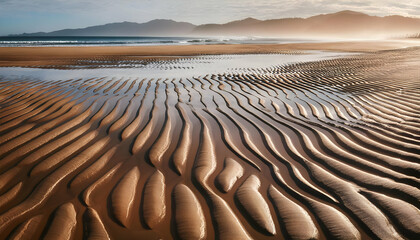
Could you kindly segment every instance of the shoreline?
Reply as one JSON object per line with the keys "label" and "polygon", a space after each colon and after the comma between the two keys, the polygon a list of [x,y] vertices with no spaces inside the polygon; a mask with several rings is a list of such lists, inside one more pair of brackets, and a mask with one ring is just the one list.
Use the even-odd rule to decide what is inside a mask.
{"label": "shoreline", "polygon": [[239,54],[273,54],[290,53],[296,51],[305,51],[314,50],[344,52],[357,52],[364,53],[419,46],[419,42],[395,41],[354,41],[352,42],[333,42],[311,43],[268,44],[243,44],[209,45],[184,45],[180,46],[176,45],[154,46],[94,46],[60,47],[0,47],[0,67],[19,67],[50,66],[48,65],[60,66],[72,64],[76,63],[80,60],[110,60],[108,61],[158,59],[160,60],[191,56],[208,55]]}

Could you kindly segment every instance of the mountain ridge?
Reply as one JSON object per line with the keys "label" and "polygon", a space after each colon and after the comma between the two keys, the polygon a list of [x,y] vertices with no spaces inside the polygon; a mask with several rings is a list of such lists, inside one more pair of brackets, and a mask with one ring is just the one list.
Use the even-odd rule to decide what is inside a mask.
{"label": "mountain ridge", "polygon": [[179,22],[168,19],[155,19],[144,23],[128,22],[130,21],[117,22],[100,25],[91,26],[83,28],[65,29],[49,32],[26,33],[22,34],[8,35],[11,36],[153,36],[176,35],[180,33],[191,32],[196,25],[185,22]]}
{"label": "mountain ridge", "polygon": [[156,19],[143,23],[130,22],[126,21],[105,24],[73,29],[65,29],[49,32],[44,32],[17,34],[8,36],[154,36],[158,37],[163,36],[266,36],[293,37],[317,36],[324,37],[364,37],[408,35],[420,32],[420,18],[406,17],[398,15],[393,15],[381,17],[373,16],[360,12],[345,10],[340,12],[325,14],[321,14],[305,18],[285,18],[261,20],[251,17],[222,24],[208,24],[196,25],[186,22],[179,22],[168,19]]}

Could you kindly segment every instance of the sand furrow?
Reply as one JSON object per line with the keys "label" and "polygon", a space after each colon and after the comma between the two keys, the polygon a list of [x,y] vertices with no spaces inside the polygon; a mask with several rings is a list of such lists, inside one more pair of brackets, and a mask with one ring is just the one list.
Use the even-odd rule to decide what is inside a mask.
{"label": "sand furrow", "polygon": [[388,215],[390,220],[395,224],[396,224],[397,230],[400,230],[400,233],[409,239],[415,239],[420,237],[420,210],[412,205],[402,200],[386,196],[386,195],[369,191],[361,190],[361,193],[369,199],[371,199],[373,203],[377,204],[378,206],[384,213]]}
{"label": "sand furrow", "polygon": [[171,110],[167,110],[166,113],[166,120],[163,128],[159,137],[152,146],[149,152],[149,155],[150,161],[154,166],[158,166],[162,160],[165,154],[173,141],[173,127],[172,118],[170,111]]}
{"label": "sand furrow", "polygon": [[110,238],[107,232],[103,223],[100,218],[99,214],[92,208],[88,207],[85,211],[84,216],[83,214],[84,224],[84,239],[89,240],[106,240],[110,239]]}
{"label": "sand furrow", "polygon": [[113,83],[108,87],[103,90],[102,93],[104,93],[104,94],[113,89],[121,82],[122,78],[118,79],[120,80],[113,81]]}
{"label": "sand furrow", "polygon": [[358,100],[359,99],[365,103],[364,105],[368,104],[369,105],[373,107],[382,113],[387,114],[385,115],[390,116],[401,119],[401,121],[416,121],[419,116],[417,115],[419,114],[411,114],[400,110],[400,108],[387,104],[382,101],[377,101],[373,99],[368,95],[364,95],[366,96],[358,96]]}
{"label": "sand furrow", "polygon": [[36,124],[32,123],[30,124],[26,124],[20,127],[14,129],[14,130],[4,134],[2,134],[2,138],[0,138],[0,144],[2,144],[11,140],[14,138],[18,137],[18,136],[23,134],[33,128]]}
{"label": "sand furrow", "polygon": [[[82,104],[74,106],[71,110],[60,117],[53,120],[49,122],[24,134],[1,146],[0,147],[0,154],[3,154],[29,141],[55,127],[55,126],[72,117],[75,117],[58,128],[61,130],[66,130],[78,124],[84,120],[89,116],[96,105],[94,104],[84,111],[81,114],[79,110],[83,110]],[[52,131],[51,133],[54,137],[63,131]],[[50,139],[48,136],[44,141]],[[75,116],[76,114],[79,114],[76,118]],[[40,140],[37,144],[41,144]]]}
{"label": "sand furrow", "polygon": [[[412,183],[416,184],[420,183],[414,177],[410,177],[405,174],[397,172],[387,168],[380,166],[382,165],[371,163],[374,161],[384,161],[393,167],[400,169],[401,172],[410,171],[419,172],[419,167],[415,164],[409,162],[405,163],[398,159],[394,159],[388,156],[382,156],[379,154],[371,154],[370,158],[369,160],[358,157],[350,153],[345,151],[339,147],[328,138],[322,133],[318,132],[316,133],[320,135],[321,139],[320,143],[324,146],[330,151],[334,152],[334,155],[348,163],[353,163],[355,166],[374,172],[379,175],[383,175],[400,181],[405,180],[411,180]],[[362,153],[367,153],[362,149],[356,149]]]}
{"label": "sand furrow", "polygon": [[31,121],[35,121],[43,119],[48,116],[49,116],[58,111],[68,103],[74,98],[74,95],[69,95],[71,96],[67,97],[55,102],[47,108],[42,112],[30,118]]}
{"label": "sand furrow", "polygon": [[[25,200],[17,205],[9,209],[5,212],[0,215],[0,231],[5,228],[14,220],[19,217],[40,207],[48,199],[49,199],[54,192],[57,188],[67,176],[75,171],[85,164],[87,160],[86,155],[89,150],[89,147],[86,152],[79,153],[76,157],[65,163],[56,170],[46,177],[39,183]],[[94,150],[96,146],[92,146]]]}
{"label": "sand furrow", "polygon": [[[335,201],[333,197],[330,196],[323,191],[309,183],[308,181],[304,179],[297,169],[298,168],[292,167],[293,177],[297,177],[298,183],[303,183],[307,190],[309,190],[314,193],[318,195],[321,193],[321,196],[325,196],[331,200]],[[258,126],[255,121],[249,121],[255,128],[259,130],[262,134],[263,139],[266,145],[270,146],[270,150],[277,156],[277,159],[283,161],[285,164],[290,165],[290,162],[284,160],[285,158],[277,151],[269,134],[262,130],[261,126]],[[253,143],[254,141],[250,140],[250,136],[247,132],[243,132],[244,137],[245,141],[249,148],[253,150],[254,154],[255,154],[266,161],[272,166],[274,165],[270,160],[269,162],[269,157],[264,156]],[[251,112],[244,107],[242,109],[246,110],[246,112],[250,113],[269,126],[282,136],[287,136],[280,130],[268,122],[264,120],[260,117]],[[237,124],[239,129],[246,129],[242,125],[232,118],[228,117]],[[234,110],[238,115],[247,120],[248,118],[238,113],[238,111]],[[237,99],[240,106],[244,105]],[[248,98],[248,99],[250,103],[250,99]]]}
{"label": "sand furrow", "polygon": [[177,234],[180,239],[196,239],[200,240],[206,238],[206,223],[204,215],[200,204],[194,194],[187,186],[182,184],[177,184],[172,193],[174,201],[174,216]]}
{"label": "sand furrow", "polygon": [[294,194],[299,198],[301,202],[305,204],[305,206],[309,208],[317,220],[319,224],[323,227],[324,232],[327,238],[336,239],[361,239],[360,233],[356,228],[345,215],[333,207],[332,207],[321,202],[319,202],[298,193],[291,187],[286,183],[281,175],[277,169],[275,169],[275,174],[277,178],[282,184],[285,189]]}
{"label": "sand furrow", "polygon": [[286,232],[289,239],[318,239],[318,230],[315,225],[308,213],[304,209],[294,202],[286,197],[282,194],[272,185],[270,185],[268,192],[270,198],[274,205],[278,215],[280,221],[284,226]]}
{"label": "sand furrow", "polygon": [[[86,134],[84,133],[90,129],[94,121],[95,121],[103,116],[108,105],[108,101],[105,101],[100,110],[93,115],[88,123],[82,126],[59,138],[53,139],[55,140],[43,145],[35,151],[30,154],[21,161],[18,166],[23,166],[31,164],[35,162],[59,148],[77,138],[83,134],[85,134],[83,139],[79,139],[78,142],[85,142],[90,140],[97,135],[97,131],[90,132]],[[36,147],[39,143],[38,141],[34,141],[22,148],[19,154],[23,155],[25,152],[25,148],[30,150]],[[61,149],[61,154],[56,156],[61,156],[65,155],[65,149]],[[53,138],[58,132],[54,132],[50,134]],[[70,147],[65,148],[72,150]],[[13,155],[11,153],[8,157]],[[72,144],[76,144],[75,142]]]}
{"label": "sand furrow", "polygon": [[201,114],[195,113],[200,120],[202,125],[200,147],[194,165],[194,176],[205,190],[211,202],[210,207],[212,210],[212,216],[215,226],[216,236],[221,239],[252,239],[249,235],[226,202],[211,190],[208,185],[207,181],[210,175],[214,172],[216,165],[216,155],[211,133],[208,127],[208,124]]}
{"label": "sand furrow", "polygon": [[140,124],[145,116],[147,114],[143,112],[145,108],[145,106],[144,101],[149,97],[150,93],[150,87],[153,85],[151,84],[153,80],[154,79],[150,80],[148,84],[143,84],[143,80],[139,85],[139,90],[137,91],[143,90],[143,95],[141,95],[141,99],[140,106],[137,111],[136,115],[134,119],[128,126],[124,128],[121,134],[121,138],[124,140],[133,135],[136,130],[140,127]]}
{"label": "sand furrow", "polygon": [[221,191],[225,192],[225,193],[231,190],[233,186],[237,181],[239,179],[243,176],[244,170],[243,168],[238,162],[231,158],[226,158],[224,164],[224,168],[217,177],[216,179],[216,183],[217,183]]}
{"label": "sand furrow", "polygon": [[341,180],[327,173],[321,168],[312,164],[310,167],[313,172],[314,177],[325,185],[339,195],[344,206],[350,210],[360,219],[362,223],[366,225],[379,239],[403,239],[395,230],[391,225],[388,220],[374,205],[361,195],[357,193],[357,188],[351,185],[345,183]]}
{"label": "sand furrow", "polygon": [[115,95],[116,94],[124,88],[127,83],[130,79],[123,81],[123,83],[114,91],[111,93]]}
{"label": "sand furrow", "polygon": [[[123,127],[129,120],[130,117],[132,112],[135,108],[135,102],[134,104],[135,98],[131,98],[123,114],[120,118],[110,125],[108,132],[111,133],[116,131]],[[122,107],[117,105],[116,108],[120,107]],[[106,124],[105,122],[104,124]]]}
{"label": "sand furrow", "polygon": [[82,91],[85,92],[89,91],[93,88],[95,88],[100,85],[105,83],[102,82],[107,78],[103,77],[105,78],[94,79],[96,80],[94,81],[89,84],[86,85],[89,86]]}
{"label": "sand furrow", "polygon": [[252,239],[251,237],[235,215],[231,208],[227,204],[224,200],[214,193],[210,193],[209,196],[211,202],[210,207],[212,210],[212,216],[214,220],[216,235],[218,239]]}
{"label": "sand furrow", "polygon": [[44,117],[42,120],[45,121],[49,121],[57,118],[73,110],[72,108],[76,105],[82,105],[82,101],[90,102],[88,101],[92,99],[92,97],[87,97],[87,95],[78,95],[78,98],[75,97],[71,102],[65,104],[57,111],[49,115]]}
{"label": "sand furrow", "polygon": [[[98,131],[93,131],[76,141],[54,154],[42,161],[33,168],[30,173],[30,176],[34,176],[47,171],[47,170],[52,169],[56,166],[61,163],[67,158],[71,156],[76,151],[84,147],[93,141],[98,135]],[[105,145],[108,139],[104,139],[104,140],[96,142],[87,150],[83,151],[88,154],[87,158],[91,157]]]}
{"label": "sand furrow", "polygon": [[[216,121],[223,127],[221,127],[223,131],[223,139],[226,143],[227,146],[239,157],[247,163],[257,169],[260,170],[260,166],[254,162],[254,161],[247,157],[249,155],[245,153],[237,146],[237,143],[232,139],[236,139],[231,136],[228,126],[227,128],[221,120],[220,122],[220,118],[216,118]],[[212,114],[213,118],[215,115]]]}
{"label": "sand furrow", "polygon": [[96,93],[101,91],[101,89],[105,88],[105,87],[113,82],[114,78],[111,78],[113,79],[106,81],[108,82],[104,82],[100,81],[100,83],[99,87],[96,88],[96,86],[93,90],[93,92]]}
{"label": "sand furrow", "polygon": [[260,192],[258,191],[260,187],[261,183],[259,179],[254,175],[252,175],[245,180],[245,181],[238,189],[235,193],[235,197],[243,208],[245,212],[249,217],[251,221],[255,223],[258,227],[260,229],[264,232],[271,235],[275,235],[276,231],[275,227],[268,205],[265,201]]}
{"label": "sand furrow", "polygon": [[152,229],[162,221],[166,214],[165,187],[166,189],[165,179],[163,174],[158,170],[150,176],[145,185],[143,193],[143,203],[142,207],[144,220],[147,226]]}
{"label": "sand furrow", "polygon": [[[64,96],[66,95],[58,97],[59,95],[58,94],[55,96],[51,96],[52,100],[48,99],[45,99],[45,103],[43,102],[42,102],[38,104],[42,106],[32,106],[18,116],[11,116],[7,118],[4,118],[4,122],[2,124],[0,128],[0,132],[3,132],[8,130],[19,124],[32,118],[33,116],[42,115],[44,110],[50,110],[52,105],[57,101],[57,99],[53,98],[58,98],[58,100],[62,97],[66,97]],[[69,98],[65,99],[69,101]]]}
{"label": "sand furrow", "polygon": [[155,103],[157,96],[158,86],[156,86],[155,93],[155,98],[153,101],[153,107],[150,114],[148,121],[146,125],[137,136],[135,139],[131,150],[133,154],[135,154],[139,152],[143,147],[146,143],[148,141],[150,141],[150,138],[153,137],[153,131],[155,130],[156,126],[156,120],[159,116],[159,112],[161,111],[161,107]]}
{"label": "sand furrow", "polygon": [[99,191],[100,187],[107,183],[115,174],[121,166],[122,164],[121,162],[110,169],[109,171],[104,174],[93,183],[86,188],[83,192],[81,197],[83,201],[84,204],[88,206],[93,206],[94,202],[92,199],[95,192]]}
{"label": "sand furrow", "polygon": [[346,179],[353,181],[362,186],[369,186],[383,189],[387,191],[391,191],[398,192],[403,195],[410,198],[417,204],[419,204],[419,200],[413,200],[420,197],[420,191],[416,188],[409,185],[398,183],[391,180],[387,178],[383,178],[373,174],[365,172],[360,169],[355,168],[350,166],[335,159],[325,155],[316,149],[308,136],[302,135],[305,144],[304,145],[311,154],[311,157],[315,159],[327,168],[332,169],[339,175],[344,175]]}
{"label": "sand furrow", "polygon": [[[31,111],[32,109],[33,111],[34,106],[37,106],[37,103],[42,102],[55,97],[58,96],[60,88],[59,88],[51,90],[53,91],[52,96],[48,96],[51,93],[47,91],[37,91],[36,94],[30,95],[25,99],[22,100],[15,96],[15,103],[4,108],[2,112],[1,121],[1,123],[4,123]],[[46,96],[43,96],[43,92],[46,95]]]}
{"label": "sand furrow", "polygon": [[6,186],[8,185],[18,177],[20,172],[20,169],[16,168],[12,168],[11,170],[7,171],[4,173],[0,175],[0,191],[4,191]]}
{"label": "sand furrow", "polygon": [[96,175],[107,165],[114,155],[116,153],[117,147],[113,147],[104,154],[97,160],[91,165],[82,171],[77,175],[73,178],[69,185],[71,187],[69,188],[74,188],[80,185],[84,184],[94,177]]}
{"label": "sand furrow", "polygon": [[[12,114],[18,112],[18,109],[20,108],[14,109],[13,107],[8,111]],[[5,116],[9,116],[10,118],[10,113],[9,115],[7,114],[7,110],[6,112],[4,107],[2,110],[3,110],[1,116]],[[35,118],[36,120],[37,116],[38,115],[33,116],[33,118]],[[41,95],[40,98],[42,97]],[[30,111],[29,112],[30,114]]]}
{"label": "sand furrow", "polygon": [[[124,93],[125,94],[127,94],[133,89],[134,85],[138,82],[136,81],[140,78],[137,78],[133,80],[132,79],[131,83]],[[141,83],[139,84],[142,84],[142,80]],[[141,87],[140,85],[139,87]]]}
{"label": "sand furrow", "polygon": [[409,117],[413,117],[412,121],[419,117],[417,110],[400,103],[396,99],[392,99],[392,101],[382,98],[378,96],[380,94],[376,93],[373,93],[375,94],[366,95],[365,97],[369,100],[375,103],[380,104],[386,109],[390,109],[397,112],[403,116]]}
{"label": "sand furrow", "polygon": [[207,180],[212,173],[215,169],[216,165],[216,155],[215,148],[214,144],[212,140],[212,136],[208,127],[208,122],[207,124],[203,121],[203,117],[201,115],[197,115],[202,123],[201,138],[200,147],[194,165],[194,175],[199,182],[204,186],[208,185],[207,184]]}
{"label": "sand furrow", "polygon": [[35,234],[39,228],[42,217],[41,215],[37,215],[27,220],[21,224],[9,235],[7,239],[14,240],[29,240],[34,239],[36,235]]}
{"label": "sand furrow", "polygon": [[123,101],[124,98],[119,98],[121,99],[118,99],[116,104],[110,113],[107,114],[101,121],[99,127],[107,126],[107,127],[112,123],[114,123],[115,119],[117,119],[122,113],[122,109],[126,109],[121,106],[124,104]]}
{"label": "sand furrow", "polygon": [[[397,173],[381,167],[375,164],[371,164],[371,163],[361,159],[362,158],[357,158],[362,160],[361,161],[357,160],[355,161],[358,163],[363,163],[365,167],[366,166],[370,166],[372,169],[372,167],[376,169],[380,168],[382,169],[377,172],[381,174],[386,173],[390,174],[387,176],[394,176],[397,178],[398,174],[400,179],[409,179],[409,177],[402,176],[402,175]],[[326,143],[322,141],[326,141],[330,143],[328,144],[327,148],[330,149],[336,149],[333,151],[335,155],[336,154],[342,152],[342,150],[337,150],[337,146],[334,145],[331,140],[321,133],[317,131],[315,131],[316,134],[321,135],[322,139],[319,143]],[[397,164],[401,161],[397,159],[391,164]],[[373,155],[371,156],[377,158],[379,158],[377,154]],[[347,141],[347,146],[352,145],[352,143],[348,142]],[[388,162],[387,158],[389,158],[390,157],[384,157],[383,159]],[[363,150],[360,152],[365,153],[367,152]],[[412,167],[417,168],[416,164]],[[413,181],[411,182],[415,182],[417,180],[412,179]],[[311,132],[312,131],[314,129],[310,128]],[[407,164],[411,164],[409,163],[404,163]],[[360,151],[360,147],[358,150]],[[407,167],[407,165],[404,166]]]}
{"label": "sand furrow", "polygon": [[38,159],[44,155],[49,153],[81,135],[87,131],[90,128],[91,124],[87,124],[62,137],[54,140],[56,141],[51,141],[62,133],[73,127],[77,124],[84,120],[83,117],[87,116],[82,114],[82,118],[78,120],[74,122],[69,122],[45,134],[30,141],[20,148],[20,151],[14,152],[6,156],[0,166],[4,166],[3,165],[13,161],[17,158],[29,153],[32,153],[22,161],[22,164],[26,164],[34,162]]}
{"label": "sand furrow", "polygon": [[127,227],[130,221],[130,218],[132,214],[132,210],[134,199],[136,196],[137,190],[136,192],[138,182],[140,177],[140,172],[138,167],[134,167],[128,172],[123,176],[117,185],[112,192],[111,197],[111,207],[112,213],[116,220],[124,226]]}
{"label": "sand furrow", "polygon": [[45,235],[42,239],[50,240],[54,240],[58,239],[69,240],[73,238],[74,230],[76,226],[77,222],[76,217],[77,214],[74,207],[72,203],[67,203],[62,205],[56,210],[55,210],[53,218],[51,223],[48,227]]}
{"label": "sand furrow", "polygon": [[[91,125],[87,124],[73,131],[72,131],[68,134],[49,142],[49,143],[43,145],[34,151],[33,151],[18,164],[18,166],[21,166],[30,165],[36,162],[52,152],[56,151],[58,149],[69,142],[70,142],[84,134],[86,134],[83,136],[88,138],[93,135],[89,133],[87,135],[86,132],[90,129]],[[29,144],[27,145],[20,150],[23,151],[19,154],[25,154],[25,148],[31,144]],[[8,155],[12,157],[12,154]]]}
{"label": "sand furrow", "polygon": [[11,202],[19,193],[22,187],[23,183],[21,182],[20,182],[14,186],[6,192],[1,195],[0,198],[0,209],[1,209],[7,204]]}
{"label": "sand furrow", "polygon": [[185,109],[182,104],[176,104],[178,111],[183,123],[182,127],[182,131],[178,145],[173,154],[173,163],[175,167],[176,172],[180,175],[184,174],[186,164],[187,162],[190,149],[192,142],[192,132],[193,124],[192,124],[190,119],[187,114]]}
{"label": "sand furrow", "polygon": [[332,207],[312,200],[312,202],[310,199],[309,203],[314,213],[326,230],[327,238],[336,239],[361,239],[360,233],[357,229],[343,213]]}

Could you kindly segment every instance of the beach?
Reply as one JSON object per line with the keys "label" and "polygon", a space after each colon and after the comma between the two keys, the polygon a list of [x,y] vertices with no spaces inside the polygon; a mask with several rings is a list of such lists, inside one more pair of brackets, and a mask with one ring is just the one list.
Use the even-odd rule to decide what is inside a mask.
{"label": "beach", "polygon": [[311,50],[333,51],[340,52],[371,52],[404,48],[418,45],[418,41],[403,40],[371,41],[355,41],[303,43],[275,44],[231,44],[197,45],[188,45],[128,46],[92,46],[70,47],[57,46],[51,47],[0,47],[0,66],[27,66],[64,65],[73,64],[78,61],[83,60],[108,60],[112,61],[125,60],[152,59],[162,59],[203,55],[240,54],[254,54],[258,53],[263,54],[284,53]]}
{"label": "beach", "polygon": [[7,239],[339,239],[420,239],[420,49],[418,41],[345,41],[335,42],[273,44],[231,44],[164,46],[0,47],[0,239]]}

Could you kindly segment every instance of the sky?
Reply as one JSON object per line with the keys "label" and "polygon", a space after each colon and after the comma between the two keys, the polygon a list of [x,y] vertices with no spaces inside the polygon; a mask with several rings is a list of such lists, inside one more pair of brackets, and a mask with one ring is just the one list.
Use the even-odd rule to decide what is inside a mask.
{"label": "sky", "polygon": [[25,32],[29,33],[42,31],[46,32],[68,28],[78,28],[115,22],[129,21],[142,23],[155,19],[172,19],[176,21],[186,21],[194,24],[215,23],[224,23],[249,17],[260,19],[274,19],[292,17],[307,17],[319,14],[331,13],[346,10],[360,11],[375,16],[400,15],[420,18],[420,0],[406,0],[402,1],[388,0],[262,0],[149,0],[0,0],[0,35],[16,34]]}

